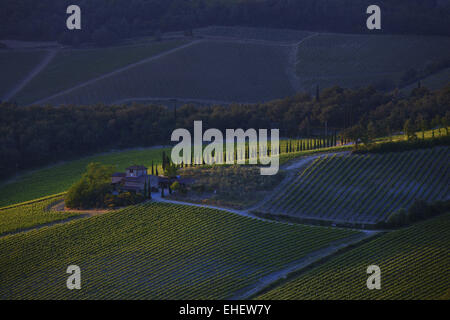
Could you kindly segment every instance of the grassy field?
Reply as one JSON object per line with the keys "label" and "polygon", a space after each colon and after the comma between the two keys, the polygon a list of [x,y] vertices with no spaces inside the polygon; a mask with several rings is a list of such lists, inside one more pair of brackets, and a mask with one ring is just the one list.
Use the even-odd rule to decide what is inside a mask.
{"label": "grassy field", "polygon": [[287,67],[287,49],[279,46],[211,41],[204,41],[151,62],[125,71],[69,93],[66,95],[47,101],[53,104],[71,103],[78,104],[86,104],[99,102],[112,103],[131,98],[141,99],[150,97],[155,98],[192,98],[236,102],[259,102],[292,95],[294,92],[285,71]]}
{"label": "grassy field", "polygon": [[[118,171],[122,171],[128,166],[136,164],[141,164],[150,167],[153,160],[155,165],[160,163],[162,158],[161,155],[163,151],[169,152],[171,149],[143,149],[141,150],[131,150],[119,151],[87,157],[81,159],[68,162],[37,170],[29,173],[23,174],[12,181],[0,185],[0,207],[22,202],[65,191],[76,181],[78,180],[85,171],[87,165],[91,162],[99,162],[116,166]],[[159,167],[160,172],[163,170]]]}
{"label": "grassy field", "polygon": [[[444,215],[401,230],[391,232],[347,252],[301,275],[295,279],[258,297],[258,299],[274,299],[278,300],[295,299],[368,299],[372,300],[381,299],[409,299],[413,300],[436,299],[448,299],[450,292],[450,213]],[[378,265],[381,270],[381,290],[368,290],[366,286],[367,275],[366,270],[369,265]]]}
{"label": "grassy field", "polygon": [[403,73],[412,68],[420,69],[424,67],[427,62],[438,61],[447,57],[450,46],[450,38],[440,37],[381,35],[320,34],[307,40],[299,46],[298,55],[297,73],[300,78],[302,86],[305,90],[312,90],[318,84],[323,88],[339,85],[345,87],[356,87],[368,85],[381,80],[386,79],[398,82]]}
{"label": "grassy field", "polygon": [[67,49],[60,51],[51,63],[38,75],[17,95],[16,100],[21,104],[29,104],[57,93],[83,82],[113,71],[157,54],[174,48],[181,45],[186,42],[181,41],[171,41],[128,46],[109,47],[105,48],[79,49]]}
{"label": "grassy field", "polygon": [[73,213],[69,213],[50,211],[49,208],[52,204],[61,199],[63,197],[58,197],[21,205],[12,208],[4,209],[0,209],[0,235],[25,229],[55,221],[67,219],[68,218],[79,214]]}
{"label": "grassy field", "polygon": [[[333,241],[357,235],[356,231],[265,222],[216,210],[165,204],[146,204],[86,219],[78,220],[21,234],[0,238],[0,299],[222,299],[231,297],[238,291],[256,283],[260,277],[281,269],[287,264],[298,260],[313,251],[326,247]],[[65,286],[68,275],[64,272],[71,263],[80,266],[82,274],[82,289],[70,291]]]}
{"label": "grassy field", "polygon": [[1,68],[0,77],[0,99],[11,89],[16,85],[42,60],[46,53],[45,51],[36,50],[30,51],[16,51],[4,50],[0,52],[0,64]]}
{"label": "grassy field", "polygon": [[372,224],[387,218],[389,214],[401,208],[409,208],[416,199],[431,201],[449,199],[449,188],[450,174],[449,170],[450,154],[448,147],[437,147],[437,148],[395,153],[359,155],[325,155],[318,158],[307,168],[298,173],[287,186],[272,198],[265,207],[257,210],[262,212],[345,223]]}

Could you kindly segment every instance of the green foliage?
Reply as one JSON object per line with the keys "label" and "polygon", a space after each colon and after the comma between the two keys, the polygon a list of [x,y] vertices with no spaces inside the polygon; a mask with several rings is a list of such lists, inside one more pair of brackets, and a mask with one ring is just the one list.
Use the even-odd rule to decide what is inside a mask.
{"label": "green foliage", "polygon": [[403,129],[407,140],[409,141],[413,141],[417,139],[416,133],[416,129],[413,123],[412,123],[411,119],[407,119],[405,122]]}
{"label": "green foliage", "polygon": [[0,209],[0,235],[7,233],[14,232],[37,226],[48,223],[66,219],[78,215],[74,213],[51,211],[51,206],[64,198],[61,196],[46,199],[38,200],[31,203],[23,203],[10,208]]}
{"label": "green foliage", "polygon": [[428,203],[423,200],[415,200],[411,207],[407,210],[403,208],[391,214],[386,221],[381,222],[377,225],[381,228],[396,228],[406,226],[413,223],[434,217],[440,214],[450,212],[450,201],[439,201]]}
{"label": "green foliage", "polygon": [[357,149],[353,150],[353,153],[357,154],[376,153],[382,153],[401,152],[413,150],[434,148],[440,146],[450,146],[450,136],[442,136],[429,139],[415,139],[407,141],[384,142],[380,143],[363,146],[361,146]]}
{"label": "green foliage", "polygon": [[141,203],[146,199],[144,195],[131,192],[123,192],[125,193],[121,193],[118,195],[114,195],[107,193],[104,197],[104,206],[108,208],[127,207],[125,206],[135,205]]}
{"label": "green foliage", "polygon": [[66,206],[70,208],[79,209],[100,208],[105,206],[104,198],[112,190],[111,183],[111,176],[114,171],[114,166],[101,165],[100,163],[90,163],[87,167],[87,171],[79,181],[69,188],[65,200]]}
{"label": "green foliage", "polygon": [[285,174],[282,172],[274,176],[264,176],[260,174],[260,168],[255,166],[244,166],[236,165],[228,166],[224,165],[222,166],[207,166],[182,169],[180,173],[182,177],[192,178],[195,181],[193,185],[189,186],[194,192],[188,194],[192,199],[197,200],[201,199],[203,203],[236,207],[245,207],[256,203],[261,200],[283,180]]}
{"label": "green foliage", "polygon": [[[2,278],[0,289],[0,297],[7,299],[223,299],[230,298],[246,287],[257,284],[261,278],[303,258],[309,253],[329,246],[333,242],[357,235],[357,231],[284,224],[261,221],[217,210],[158,203],[149,203],[123,209],[87,219],[82,219],[56,227],[43,229],[0,239],[0,267]],[[82,269],[82,290],[67,290],[65,284],[67,280],[66,267],[77,263]]]}
{"label": "green foliage", "polygon": [[187,193],[187,189],[183,186],[177,181],[175,181],[170,187],[171,190],[182,194],[186,194]]}
{"label": "green foliage", "polygon": [[173,178],[177,176],[178,174],[178,169],[176,165],[172,163],[168,162],[169,163],[166,163],[164,171],[164,176],[171,178]]}

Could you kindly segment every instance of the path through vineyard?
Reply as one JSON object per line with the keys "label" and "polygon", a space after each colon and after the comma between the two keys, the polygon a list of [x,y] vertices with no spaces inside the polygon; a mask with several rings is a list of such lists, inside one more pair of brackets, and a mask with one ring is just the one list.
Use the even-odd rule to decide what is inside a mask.
{"label": "path through vineyard", "polygon": [[4,101],[8,101],[12,98],[20,91],[35,77],[43,70],[46,68],[56,55],[58,51],[57,49],[51,49],[53,50],[49,50],[47,54],[45,55],[43,60],[37,65],[35,67],[25,78],[8,92],[5,95],[2,100]]}

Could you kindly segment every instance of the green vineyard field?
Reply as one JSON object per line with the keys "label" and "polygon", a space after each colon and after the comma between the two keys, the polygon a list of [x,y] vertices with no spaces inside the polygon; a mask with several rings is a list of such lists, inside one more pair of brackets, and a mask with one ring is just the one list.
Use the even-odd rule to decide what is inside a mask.
{"label": "green vineyard field", "polygon": [[10,208],[0,209],[0,236],[6,233],[14,232],[55,221],[62,220],[78,215],[74,213],[69,213],[55,212],[48,209],[54,203],[63,198],[60,196],[55,198],[46,199],[28,204],[25,204]]}
{"label": "green vineyard field", "polygon": [[66,103],[81,104],[97,103],[99,101],[106,103],[112,103],[130,99],[161,98],[170,98],[203,99],[234,102],[254,102],[265,101],[288,96],[294,93],[285,71],[288,66],[287,49],[281,46],[211,41],[204,41],[145,64],[119,73],[111,77],[103,79],[62,96],[46,101],[51,104],[62,104]]}
{"label": "green vineyard field", "polygon": [[257,209],[262,212],[345,223],[374,224],[387,218],[389,214],[401,208],[409,208],[416,199],[432,201],[449,199],[450,172],[449,171],[450,155],[448,146],[437,148],[395,153],[383,154],[353,155],[327,155],[319,157],[307,168],[297,174],[288,185],[273,196],[263,208]]}
{"label": "green vineyard field", "polygon": [[[339,229],[282,224],[274,222],[266,222],[237,215],[218,210],[157,203],[148,203],[86,219],[82,219],[29,232],[0,238],[0,299],[220,299],[228,298],[238,291],[257,282],[260,277],[281,269],[286,265],[300,259],[309,253],[328,246],[335,241],[358,235],[357,231]],[[74,264],[81,268],[82,280],[82,289],[70,291],[66,287],[67,267]]]}
{"label": "green vineyard field", "polygon": [[3,96],[23,79],[33,68],[37,66],[44,57],[47,52],[35,50],[33,51],[0,51],[0,64],[1,68],[0,77],[0,99],[1,101]]}
{"label": "green vineyard field", "polygon": [[[118,171],[122,171],[128,166],[136,164],[150,166],[153,160],[155,165],[160,164],[162,160],[161,156],[163,151],[170,152],[168,148],[160,149],[140,149],[119,151],[96,155],[60,164],[23,174],[10,181],[3,182],[0,186],[0,207],[23,202],[66,191],[74,182],[78,180],[85,171],[87,165],[91,162],[99,162],[105,164],[116,166]],[[159,166],[160,173],[163,169]]]}
{"label": "green vineyard field", "polygon": [[17,95],[16,100],[21,104],[29,104],[62,91],[69,89],[74,86],[102,75],[174,48],[183,44],[183,41],[169,41],[171,42],[155,43],[140,45],[119,46],[104,48],[78,49],[69,49],[61,50],[46,68],[40,73]]}
{"label": "green vineyard field", "polygon": [[[279,300],[292,299],[417,299],[448,299],[450,292],[450,215],[449,213],[404,229],[391,232],[347,252],[337,257],[285,284],[258,297],[260,299],[275,299]],[[378,265],[381,270],[381,290],[368,290],[366,283],[368,276],[365,271],[369,265]]]}
{"label": "green vineyard field", "polygon": [[304,90],[312,91],[319,84],[322,89],[336,85],[349,88],[365,86],[387,79],[395,83],[399,81],[404,72],[413,68],[421,68],[425,67],[424,61],[439,61],[446,58],[450,41],[449,37],[438,37],[383,35],[321,34],[307,40],[298,47],[298,61],[296,70]]}

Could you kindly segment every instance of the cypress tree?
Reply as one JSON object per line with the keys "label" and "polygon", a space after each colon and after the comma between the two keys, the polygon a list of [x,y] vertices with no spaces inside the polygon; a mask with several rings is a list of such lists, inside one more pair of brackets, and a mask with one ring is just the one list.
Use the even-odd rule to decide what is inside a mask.
{"label": "cypress tree", "polygon": [[147,178],[145,181],[143,193],[144,198],[147,198],[147,192],[148,194],[147,185]]}
{"label": "cypress tree", "polygon": [[163,171],[165,170],[166,166],[166,160],[165,151],[163,151],[162,156],[162,167]]}

